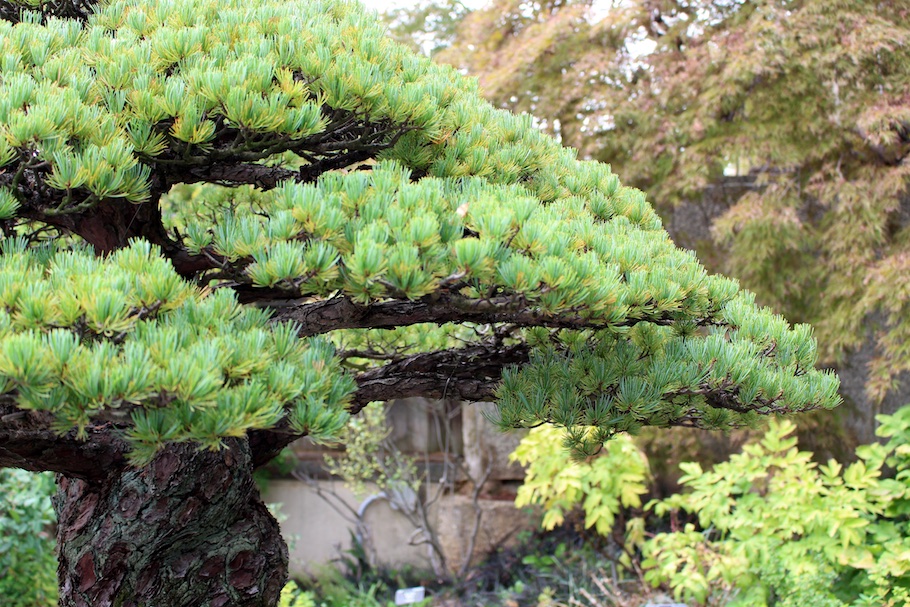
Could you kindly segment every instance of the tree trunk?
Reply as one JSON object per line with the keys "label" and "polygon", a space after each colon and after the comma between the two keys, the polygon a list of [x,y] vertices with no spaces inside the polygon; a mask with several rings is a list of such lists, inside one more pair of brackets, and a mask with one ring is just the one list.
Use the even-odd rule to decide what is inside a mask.
{"label": "tree trunk", "polygon": [[104,481],[86,481],[60,477],[58,493],[54,501],[58,517],[60,607],[274,607],[287,576],[288,553],[277,522],[265,507],[253,482],[250,449],[246,440],[230,440],[229,447],[218,452],[198,451],[191,445],[173,445],[162,451],[152,463],[140,469],[127,468]]}

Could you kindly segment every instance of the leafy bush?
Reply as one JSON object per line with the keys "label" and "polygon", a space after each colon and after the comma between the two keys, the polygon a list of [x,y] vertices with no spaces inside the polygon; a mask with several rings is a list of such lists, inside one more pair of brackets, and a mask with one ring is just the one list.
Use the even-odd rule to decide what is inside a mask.
{"label": "leafy bush", "polygon": [[301,591],[293,581],[286,584],[281,593],[278,605],[278,607],[316,607],[316,604],[311,593]]}
{"label": "leafy bush", "polygon": [[419,491],[421,481],[415,460],[397,450],[388,439],[392,427],[387,423],[385,407],[382,403],[371,403],[362,410],[359,415],[348,420],[344,452],[340,455],[326,456],[325,461],[326,470],[337,477],[342,478],[347,486],[358,496],[365,496],[370,493],[369,484],[373,485],[380,490],[392,494],[403,492],[412,493]]}
{"label": "leafy bush", "polygon": [[57,605],[56,558],[54,551],[55,543],[50,528],[56,521],[50,498],[55,490],[54,476],[49,473],[35,474],[16,469],[0,469],[0,565],[0,605],[7,607],[47,607]]}
{"label": "leafy bush", "polygon": [[[660,515],[681,511],[697,516],[698,526],[690,523],[675,531],[660,533],[641,544],[646,579],[655,585],[668,583],[677,598],[711,605],[762,606],[874,607],[910,605],[910,406],[891,416],[880,416],[879,435],[890,439],[886,445],[872,444],[857,448],[858,461],[846,467],[832,460],[821,466],[812,461],[810,453],[797,450],[791,421],[774,422],[760,443],[746,446],[743,451],[707,472],[694,462],[680,465],[685,473],[681,481],[690,491],[647,505]],[[894,477],[884,478],[885,466],[895,469]]]}
{"label": "leafy bush", "polygon": [[[347,578],[338,568],[326,567],[320,570],[314,578],[306,584],[311,589],[305,594],[310,602],[300,605],[292,604],[288,607],[394,607],[395,603],[393,599],[396,587],[403,586],[388,579],[380,579],[384,576],[364,576],[358,579]],[[427,607],[432,600],[428,598],[413,605],[417,607]]]}
{"label": "leafy bush", "polygon": [[605,536],[610,533],[621,508],[641,507],[641,495],[646,494],[649,475],[647,460],[628,435],[620,435],[605,444],[602,453],[585,463],[573,459],[568,450],[556,447],[562,442],[563,431],[551,426],[542,426],[531,430],[510,456],[510,461],[517,461],[526,467],[526,477],[516,496],[516,507],[537,504],[544,507],[543,527],[549,531],[561,524],[569,511],[579,506],[584,509],[586,526]]}

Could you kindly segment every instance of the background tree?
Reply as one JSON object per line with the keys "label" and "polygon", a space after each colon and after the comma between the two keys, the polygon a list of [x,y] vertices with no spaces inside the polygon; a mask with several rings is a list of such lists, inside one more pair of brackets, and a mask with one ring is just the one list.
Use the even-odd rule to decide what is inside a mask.
{"label": "background tree", "polygon": [[[0,465],[57,472],[60,605],[274,606],[287,573],[287,550],[252,481],[252,471],[297,437],[342,438],[345,419],[370,401],[415,395],[497,400],[503,428],[553,423],[566,429],[564,447],[591,454],[614,434],[648,425],[725,428],[754,423],[758,416],[836,406],[838,378],[814,369],[816,347],[808,325],[789,326],[724,277],[708,275],[691,252],[674,247],[642,193],[622,185],[606,165],[581,161],[522,117],[496,110],[479,99],[474,83],[388,40],[382,27],[355,2],[116,0],[96,4],[62,0],[19,12],[19,5],[0,3],[0,227],[5,233],[0,260]],[[227,193],[208,187],[189,195],[177,186],[194,182],[235,188]]]}
{"label": "background tree", "polygon": [[622,2],[498,0],[463,20],[455,43],[437,56],[479,77],[482,92],[498,106],[532,112],[550,130],[588,157],[608,162],[631,183],[648,191],[677,241],[697,250],[710,268],[735,276],[756,293],[760,302],[817,328],[823,361],[851,370],[848,392],[861,411],[855,429],[860,441],[873,440],[874,414],[906,403],[907,387],[900,391],[899,377],[910,368],[910,311],[908,307],[908,242],[910,123],[910,30],[904,2],[801,0],[794,1],[648,0]]}
{"label": "background tree", "polygon": [[52,527],[55,521],[51,498],[55,491],[54,476],[49,473],[33,474],[22,470],[7,468],[0,470],[0,489],[4,498],[0,503],[0,600],[11,607],[48,607],[56,604],[57,583],[55,574],[56,564]]}
{"label": "background tree", "polygon": [[382,18],[390,24],[389,34],[398,42],[410,46],[415,50],[432,55],[454,44],[457,40],[459,24],[472,10],[460,0],[438,0],[417,5],[394,8],[383,13]]}

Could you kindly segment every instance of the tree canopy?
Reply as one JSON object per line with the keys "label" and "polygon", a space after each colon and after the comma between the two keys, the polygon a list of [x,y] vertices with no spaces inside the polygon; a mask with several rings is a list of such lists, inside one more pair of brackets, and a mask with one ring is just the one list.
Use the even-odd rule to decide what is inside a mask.
{"label": "tree canopy", "polygon": [[[167,441],[195,441],[212,448],[220,439],[287,424],[294,434],[334,435],[344,422],[345,404],[418,392],[489,398],[497,391],[504,427],[553,422],[569,428],[572,447],[589,450],[616,432],[653,424],[722,427],[751,422],[754,415],[836,405],[836,377],[815,370],[815,344],[806,325],[794,327],[754,303],[732,280],[707,274],[692,254],[673,246],[641,192],[621,185],[607,165],[583,161],[534,128],[528,116],[510,115],[479,101],[475,84],[388,41],[382,29],[354,3],[212,2],[173,0],[150,3],[122,0],[102,4],[84,20],[68,17],[78,6],[65,2],[0,24],[4,60],[0,109],[4,246],[0,357],[6,399],[16,408],[45,413],[58,433],[75,426],[78,441],[102,423],[126,424],[134,462],[142,463]],[[403,354],[410,332],[400,331],[390,361],[360,374],[357,385],[332,356],[332,345],[372,348],[369,328],[391,328],[426,323],[413,353]],[[165,206],[161,198],[174,184],[253,185],[267,194],[246,198],[239,191],[221,206],[190,198]],[[452,322],[472,323],[471,334],[455,331]]]}

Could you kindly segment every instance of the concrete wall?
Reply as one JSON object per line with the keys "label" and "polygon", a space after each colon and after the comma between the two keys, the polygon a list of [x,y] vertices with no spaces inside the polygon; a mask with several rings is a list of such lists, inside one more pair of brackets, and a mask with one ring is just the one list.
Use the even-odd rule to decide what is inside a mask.
{"label": "concrete wall", "polygon": [[[352,515],[337,502],[333,504],[320,496],[316,489],[296,480],[277,480],[270,483],[264,497],[267,503],[280,503],[282,532],[289,545],[292,574],[302,575],[336,559],[351,547],[351,533],[357,531]],[[334,493],[356,513],[367,499],[372,500],[364,511],[365,522],[370,531],[373,546],[380,563],[392,567],[408,565],[429,569],[430,563],[426,547],[410,545],[408,539],[414,530],[401,513],[392,510],[387,501],[374,499],[375,493],[365,496],[356,496],[339,481],[320,480],[315,482],[326,495]]]}
{"label": "concrete wall", "polygon": [[[397,448],[416,457],[429,472],[431,494],[443,480],[449,489],[429,510],[430,523],[436,531],[450,570],[455,573],[470,553],[475,562],[491,550],[515,540],[518,530],[537,528],[538,518],[513,507],[514,493],[524,476],[522,467],[508,463],[508,457],[523,436],[521,432],[501,433],[483,414],[493,412],[495,405],[488,403],[465,405],[416,399],[406,399],[388,404],[387,417],[392,429],[391,437]],[[378,490],[369,486],[364,495],[354,495],[342,482],[328,478],[322,466],[323,458],[333,451],[301,439],[293,448],[299,459],[298,469],[312,479],[309,483],[291,479],[271,481],[264,496],[266,503],[280,503],[282,531],[289,544],[292,575],[305,575],[334,560],[351,547],[351,534],[357,527],[355,514],[360,511],[377,564],[396,568],[408,565],[425,569],[432,569],[429,546],[420,544],[421,537],[404,515],[383,498],[377,498]],[[476,503],[472,498],[475,489],[472,479],[486,479]],[[441,416],[446,416],[448,422],[440,423]]]}
{"label": "concrete wall", "polygon": [[[282,532],[289,545],[292,575],[301,576],[318,571],[319,566],[330,563],[351,547],[351,532],[355,531],[356,525],[318,495],[316,490],[304,483],[292,480],[279,480],[271,482],[264,497],[268,503],[280,503]],[[532,514],[515,508],[512,501],[484,499],[478,500],[476,508],[470,496],[453,494],[442,497],[430,510],[430,519],[436,530],[450,569],[454,574],[462,564],[473,544],[472,561],[476,562],[491,550],[514,542],[519,531],[535,527],[538,521]],[[418,545],[419,538],[406,518],[382,499],[373,499],[363,513],[378,564],[395,568],[407,565],[422,569],[433,569],[427,545]],[[355,511],[372,495],[360,499],[336,481],[316,481],[324,491],[336,490]],[[479,526],[474,537],[477,509],[480,510]]]}

